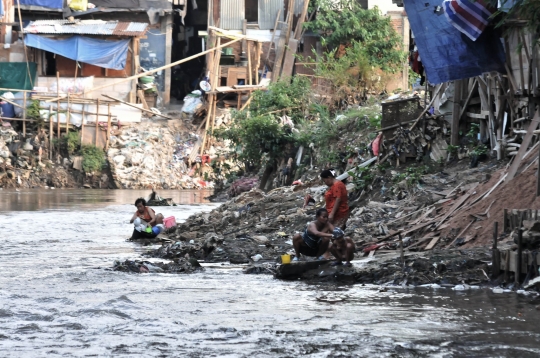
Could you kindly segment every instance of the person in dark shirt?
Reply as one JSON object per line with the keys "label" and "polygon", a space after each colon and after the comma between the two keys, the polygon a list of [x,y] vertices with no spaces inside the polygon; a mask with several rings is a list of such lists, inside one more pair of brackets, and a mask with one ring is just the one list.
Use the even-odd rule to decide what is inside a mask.
{"label": "person in dark shirt", "polygon": [[298,261],[301,254],[312,257],[317,257],[320,259],[324,259],[323,255],[327,252],[334,227],[328,220],[328,212],[325,208],[317,209],[316,216],[316,220],[309,223],[303,233],[297,233],[293,238],[293,244],[296,255],[293,261]]}

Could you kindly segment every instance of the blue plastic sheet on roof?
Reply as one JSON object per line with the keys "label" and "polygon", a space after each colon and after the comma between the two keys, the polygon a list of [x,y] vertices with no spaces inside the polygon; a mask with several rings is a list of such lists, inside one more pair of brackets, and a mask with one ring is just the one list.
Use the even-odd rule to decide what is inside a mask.
{"label": "blue plastic sheet on roof", "polygon": [[471,40],[448,22],[441,7],[441,0],[404,0],[404,5],[421,59],[426,71],[428,82],[435,84],[477,76],[487,72],[496,71],[505,74],[505,52],[499,37],[492,29],[486,29],[476,41]]}
{"label": "blue plastic sheet on roof", "polygon": [[20,4],[23,5],[27,5],[40,6],[48,8],[59,9],[63,9],[63,0],[19,0]]}
{"label": "blue plastic sheet on roof", "polygon": [[67,39],[57,40],[34,34],[27,34],[25,38],[26,45],[57,54],[67,58],[105,68],[116,70],[122,70],[125,68],[129,43],[129,39],[124,40],[110,41],[103,40],[79,36],[74,36]]}

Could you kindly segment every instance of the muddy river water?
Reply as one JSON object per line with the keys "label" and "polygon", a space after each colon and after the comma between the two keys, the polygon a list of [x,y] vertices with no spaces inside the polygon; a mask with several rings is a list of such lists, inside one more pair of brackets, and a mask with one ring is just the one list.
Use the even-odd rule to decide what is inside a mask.
{"label": "muddy river water", "polygon": [[[125,240],[133,227],[127,223],[134,210],[134,199],[148,192],[74,190],[2,191],[0,197],[0,356],[5,357],[273,357],[292,357],[302,355],[319,357],[540,357],[540,332],[538,302],[532,295],[526,296],[513,293],[493,294],[490,290],[454,291],[448,289],[406,288],[388,288],[384,290],[374,286],[310,286],[298,281],[279,281],[268,275],[243,275],[240,266],[212,264],[202,272],[189,275],[152,274],[132,274],[109,271],[114,261],[138,257],[144,249]],[[180,221],[197,212],[211,210],[215,205],[204,202],[202,192],[161,192],[183,205],[158,209],[166,215],[175,215]]]}

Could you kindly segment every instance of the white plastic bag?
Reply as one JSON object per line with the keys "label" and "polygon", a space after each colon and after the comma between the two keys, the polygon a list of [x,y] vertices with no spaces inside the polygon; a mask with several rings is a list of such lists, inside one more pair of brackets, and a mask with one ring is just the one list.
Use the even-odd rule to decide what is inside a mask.
{"label": "white plastic bag", "polygon": [[196,90],[187,95],[184,99],[184,104],[182,108],[183,113],[193,114],[202,104],[201,95],[202,95],[201,91]]}

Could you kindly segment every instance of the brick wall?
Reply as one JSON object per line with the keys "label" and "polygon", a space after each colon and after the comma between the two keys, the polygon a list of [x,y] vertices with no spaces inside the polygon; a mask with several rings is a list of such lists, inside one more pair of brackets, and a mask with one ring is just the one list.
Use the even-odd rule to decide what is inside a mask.
{"label": "brick wall", "polygon": [[[410,29],[408,19],[405,11],[388,11],[387,14],[391,19],[391,23],[393,27],[402,39],[403,47],[402,46],[403,51],[408,51],[409,43],[409,37]],[[405,63],[402,71],[396,73],[387,85],[387,90],[391,91],[395,90],[399,88],[403,90],[408,90],[408,74],[409,68],[408,63]]]}

